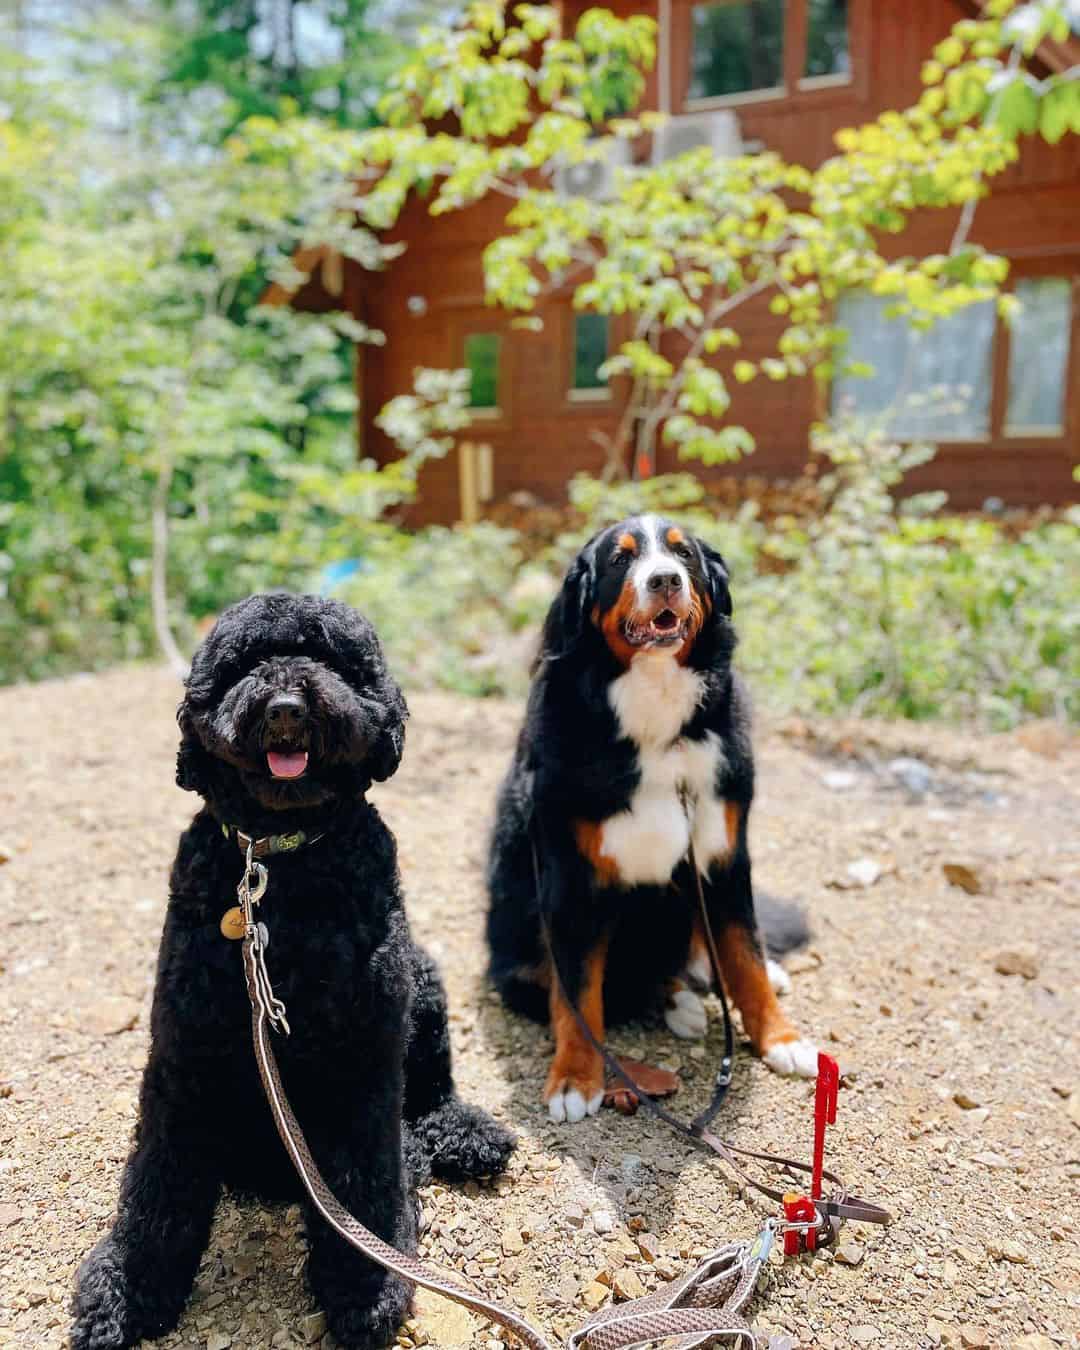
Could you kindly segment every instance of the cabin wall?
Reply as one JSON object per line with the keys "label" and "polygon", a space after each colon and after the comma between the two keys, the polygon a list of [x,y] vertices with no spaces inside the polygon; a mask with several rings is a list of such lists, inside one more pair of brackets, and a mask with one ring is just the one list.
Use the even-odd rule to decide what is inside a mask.
{"label": "cabin wall", "polygon": [[[572,313],[567,296],[550,299],[539,312],[546,326],[541,334],[511,328],[510,317],[483,304],[482,250],[501,231],[509,204],[500,198],[433,221],[423,201],[412,201],[391,237],[407,247],[385,274],[359,276],[357,309],[365,321],[387,333],[387,346],[362,352],[363,450],[382,461],[394,453],[371,420],[386,399],[410,389],[415,366],[460,366],[464,337],[470,331],[500,332],[504,338],[502,381],[508,392],[500,417],[478,419],[464,438],[493,445],[495,497],[523,490],[558,501],[575,471],[598,472],[604,464],[603,440],[616,434],[625,394],[618,386],[607,403],[575,403],[567,397],[572,349]],[[961,0],[849,0],[853,80],[827,88],[793,89],[783,97],[735,102],[745,140],[760,142],[791,160],[815,167],[832,153],[835,131],[913,102],[921,91],[920,69],[932,48],[969,9]],[[1011,258],[1016,276],[1043,270],[1080,278],[1080,137],[1055,148],[1026,137],[1019,162],[994,183],[993,195],[979,205],[971,233],[972,240]],[[1080,453],[1080,337],[1074,320],[1070,381],[1070,424],[1060,444],[1012,439],[940,448],[937,460],[913,478],[913,487],[943,487],[956,507],[975,507],[992,494],[1018,506],[1075,499],[1071,470]],[[747,386],[734,385],[732,417],[749,427],[758,449],[741,463],[697,472],[786,478],[796,476],[807,461],[809,424],[827,408],[827,395],[810,378],[775,383],[762,376]],[[409,518],[417,523],[457,519],[459,502],[456,453],[424,469],[419,500]],[[670,29],[660,49],[669,54],[672,111],[684,111],[689,80],[690,0],[669,0]],[[903,235],[882,241],[890,257],[947,250],[958,220],[956,212],[924,212],[915,217]],[[731,317],[744,341],[738,355],[754,361],[773,353],[784,324],[758,299]],[[658,448],[656,468],[662,472],[680,467],[673,450]],[[657,13],[656,7],[614,1],[615,12]],[[654,72],[646,96],[646,106],[657,106],[661,86]],[[586,4],[563,5],[567,28]],[[409,313],[410,296],[424,300],[424,314]],[[1080,314],[1080,281],[1073,312]],[[715,359],[730,367],[731,353]]]}

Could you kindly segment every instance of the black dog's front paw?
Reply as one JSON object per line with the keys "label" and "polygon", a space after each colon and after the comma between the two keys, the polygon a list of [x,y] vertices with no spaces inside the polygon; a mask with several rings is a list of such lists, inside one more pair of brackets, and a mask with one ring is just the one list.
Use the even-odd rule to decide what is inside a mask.
{"label": "black dog's front paw", "polygon": [[430,1160],[432,1173],[441,1179],[457,1181],[493,1175],[503,1171],[516,1145],[516,1137],[480,1108],[453,1098],[417,1122],[413,1128]]}
{"label": "black dog's front paw", "polygon": [[111,1235],[99,1242],[82,1263],[76,1276],[76,1289],[72,1307],[75,1320],[71,1332],[71,1350],[118,1350],[135,1345],[141,1337],[129,1296],[127,1280],[116,1243]]}
{"label": "black dog's front paw", "polygon": [[168,1275],[174,1272],[165,1270],[153,1287],[134,1288],[124,1267],[122,1242],[112,1232],[97,1244],[83,1261],[77,1273],[72,1310],[74,1318],[70,1340],[71,1350],[124,1350],[147,1338],[156,1338],[171,1330],[178,1321],[185,1301],[183,1293],[170,1286]]}
{"label": "black dog's front paw", "polygon": [[413,1292],[412,1285],[396,1276],[387,1274],[381,1281],[378,1292],[373,1301],[363,1301],[358,1297],[346,1295],[324,1301],[328,1328],[345,1350],[382,1350],[394,1341],[397,1331],[408,1314]]}

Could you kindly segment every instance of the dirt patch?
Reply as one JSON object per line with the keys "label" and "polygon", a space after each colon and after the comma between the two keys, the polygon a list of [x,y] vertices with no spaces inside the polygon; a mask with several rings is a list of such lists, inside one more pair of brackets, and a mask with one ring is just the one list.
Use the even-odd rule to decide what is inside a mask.
{"label": "dirt patch", "polygon": [[[796,958],[789,1010],[847,1070],[830,1158],[852,1185],[898,1215],[890,1231],[847,1225],[844,1252],[773,1264],[751,1311],[756,1321],[804,1346],[1076,1346],[1079,1321],[1080,1046],[1076,962],[1080,946],[1080,754],[1066,737],[1026,747],[1018,741],[927,729],[814,724],[807,735],[791,722],[759,732],[760,794],[751,825],[758,883],[806,903],[816,930],[810,953]],[[177,686],[159,669],[127,669],[96,677],[0,690],[0,1041],[0,1345],[63,1346],[74,1266],[108,1224],[131,1131],[168,865],[194,801],[172,785]],[[426,1252],[561,1336],[611,1290],[652,1289],[722,1241],[753,1234],[762,1208],[644,1117],[602,1116],[574,1128],[550,1125],[539,1101],[549,1047],[544,1031],[504,1014],[482,983],[483,852],[493,796],[521,714],[517,705],[416,695],[403,770],[374,795],[398,836],[413,928],[440,960],[450,989],[459,1085],[511,1124],[522,1138],[509,1175],[491,1186],[425,1190]],[[297,1213],[225,1204],[220,1209],[191,1305],[163,1346],[282,1347],[330,1343],[302,1282],[303,1240]],[[738,1142],[799,1155],[809,1150],[811,1087],[773,1077],[744,1050],[720,1129]],[[614,1040],[616,1050],[679,1068],[685,1086],[674,1105],[687,1112],[706,1099],[721,1041],[715,1018],[703,1053],[655,1028],[632,1028]],[[498,1344],[490,1328],[426,1296],[403,1343],[477,1347]],[[927,772],[889,766],[913,757]]]}

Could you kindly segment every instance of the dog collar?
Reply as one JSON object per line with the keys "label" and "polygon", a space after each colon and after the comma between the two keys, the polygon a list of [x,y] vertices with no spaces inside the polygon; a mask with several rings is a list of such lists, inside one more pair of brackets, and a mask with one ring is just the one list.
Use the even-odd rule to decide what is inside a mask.
{"label": "dog collar", "polygon": [[250,845],[253,857],[258,859],[279,854],[295,852],[302,848],[313,844],[324,838],[326,832],[312,833],[301,830],[289,833],[271,835],[260,837],[253,837],[235,827],[222,823],[222,832],[226,839],[234,838],[240,852],[246,855]]}

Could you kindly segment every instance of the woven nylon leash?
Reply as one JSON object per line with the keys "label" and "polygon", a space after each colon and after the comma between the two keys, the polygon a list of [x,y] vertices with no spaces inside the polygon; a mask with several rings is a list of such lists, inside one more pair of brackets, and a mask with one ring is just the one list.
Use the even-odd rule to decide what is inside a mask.
{"label": "woven nylon leash", "polygon": [[[274,994],[264,958],[270,941],[267,925],[254,915],[268,884],[268,869],[256,859],[257,840],[246,840],[245,869],[237,891],[244,922],[243,957],[246,986],[252,1009],[252,1036],[259,1073],[279,1136],[316,1210],[335,1232],[364,1256],[407,1281],[449,1299],[505,1328],[531,1350],[556,1350],[544,1336],[516,1313],[470,1290],[378,1237],[340,1203],[322,1176],[286,1096],[268,1030],[287,1035],[290,1031],[283,1003]],[[724,1340],[739,1350],[756,1350],[761,1343],[740,1313],[752,1294],[776,1232],[816,1226],[769,1219],[753,1243],[735,1242],[718,1249],[687,1274],[644,1298],[600,1309],[567,1341],[567,1350],[628,1350],[673,1337],[672,1350],[691,1350]],[[704,1128],[699,1138],[716,1151],[730,1147],[716,1142]],[[687,1128],[671,1116],[680,1133]],[[625,1074],[636,1096],[640,1092]],[[771,1155],[747,1154],[764,1159]],[[655,1107],[647,1096],[640,1099]]]}

